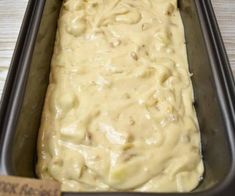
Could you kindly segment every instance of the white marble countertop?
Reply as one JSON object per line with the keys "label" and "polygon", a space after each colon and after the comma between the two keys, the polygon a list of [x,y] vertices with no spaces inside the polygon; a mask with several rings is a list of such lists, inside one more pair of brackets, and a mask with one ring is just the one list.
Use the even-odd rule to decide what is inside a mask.
{"label": "white marble countertop", "polygon": [[[0,0],[0,96],[2,91],[2,90],[7,73],[18,34],[21,24],[24,13],[28,0]],[[224,41],[233,71],[235,76],[235,0],[211,0],[214,7],[215,11]]]}

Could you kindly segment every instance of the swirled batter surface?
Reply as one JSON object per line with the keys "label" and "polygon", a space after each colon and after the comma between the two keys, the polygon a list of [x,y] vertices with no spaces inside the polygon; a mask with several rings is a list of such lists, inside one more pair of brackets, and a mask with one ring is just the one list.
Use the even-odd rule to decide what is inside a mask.
{"label": "swirled batter surface", "polygon": [[176,4],[176,0],[66,0],[63,4],[58,24],[58,28],[51,68],[50,81],[46,96],[38,143],[38,156],[37,173],[40,178],[54,179],[62,183],[62,190],[67,191],[133,191],[156,192],[185,192],[190,191],[198,185],[203,172],[203,166],[200,149],[200,137],[198,125],[193,103],[193,93],[187,59],[183,27],[179,11]]}

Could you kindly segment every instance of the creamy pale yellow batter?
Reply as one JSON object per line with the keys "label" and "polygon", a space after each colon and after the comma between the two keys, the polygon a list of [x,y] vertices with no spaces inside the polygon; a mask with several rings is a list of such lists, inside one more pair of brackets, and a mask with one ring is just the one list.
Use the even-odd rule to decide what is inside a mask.
{"label": "creamy pale yellow batter", "polygon": [[67,0],[63,4],[59,21],[54,53],[51,65],[50,83],[47,92],[42,119],[38,143],[38,156],[37,173],[40,178],[54,179],[62,183],[62,190],[67,191],[135,191],[158,192],[189,192],[197,186],[203,173],[203,166],[200,148],[200,138],[198,125],[193,103],[193,93],[188,66],[182,21],[175,0]]}

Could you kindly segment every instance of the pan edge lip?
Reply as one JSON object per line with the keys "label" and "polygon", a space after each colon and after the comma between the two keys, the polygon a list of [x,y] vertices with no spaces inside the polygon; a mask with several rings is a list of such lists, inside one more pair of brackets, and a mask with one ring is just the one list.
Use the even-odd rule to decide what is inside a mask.
{"label": "pan edge lip", "polygon": [[[234,171],[235,163],[233,160],[232,167],[229,169],[234,172],[227,173],[229,174],[227,175],[225,180],[226,182],[222,182],[217,185],[217,184],[211,188],[204,191],[194,192],[189,193],[187,194],[201,195],[205,194],[206,195],[212,195],[217,191],[216,195],[218,193],[219,195],[218,191],[222,191],[221,189],[223,189],[229,186],[228,181],[231,182],[231,180],[235,181],[235,173]],[[136,195],[141,194],[145,195],[143,194],[149,195],[147,194],[153,195],[151,194],[158,195],[164,195],[161,193],[134,193],[136,192],[130,193],[126,193],[125,191],[125,194]],[[224,64],[224,66],[229,67],[229,62],[227,58],[229,57],[225,57],[224,51],[223,50],[220,54],[221,56],[222,54],[224,58],[227,59],[228,62]],[[231,150],[235,151],[234,148],[234,138],[230,138],[229,146],[231,146],[233,142],[233,149]],[[229,94],[224,96],[234,96],[231,91],[226,93]],[[199,3],[197,4],[201,4],[204,1],[202,0],[196,0],[194,1]],[[217,40],[217,41],[216,45],[224,43],[221,41],[223,40]],[[235,123],[233,118],[231,117],[230,116],[231,124],[233,121],[233,128]],[[231,103],[226,103],[227,107],[232,108]],[[14,114],[12,107],[10,112],[13,116]],[[175,193],[171,193],[169,194],[165,194],[168,195],[178,195]],[[225,82],[232,83],[228,81],[227,78],[224,78]],[[74,192],[76,193],[72,193],[73,195],[77,194],[79,195],[83,193],[78,193]],[[39,0],[40,4],[41,3],[46,0]],[[64,194],[72,194],[69,192],[64,192]],[[206,3],[208,7],[208,5],[205,0],[204,2],[205,4],[206,6]],[[12,96],[16,93],[15,92],[10,95],[11,96]],[[108,192],[104,194],[110,194],[110,192]],[[234,86],[234,84],[230,84],[232,85],[233,88]],[[94,194],[100,194],[98,193],[91,193]],[[227,183],[227,186],[223,185]],[[120,193],[114,193],[118,195]],[[5,86],[8,85],[6,82]],[[225,193],[222,193],[220,192],[220,194],[223,194]],[[18,88],[20,88],[18,85],[17,83]],[[0,157],[2,157],[2,155],[0,155]],[[234,161],[234,157],[233,155],[233,159]],[[33,0],[29,1],[32,2]],[[44,9],[40,10],[43,11],[43,10]],[[22,54],[23,56],[25,55],[23,54]],[[12,60],[14,58],[13,56]],[[225,72],[227,72],[226,69]],[[226,91],[226,90],[227,89],[223,90]],[[10,173],[9,171],[8,175]],[[35,35],[36,36],[37,32]],[[18,47],[20,46],[15,46]],[[229,131],[228,129],[227,132]],[[1,143],[0,145],[1,147]],[[1,162],[1,158],[0,159]]]}

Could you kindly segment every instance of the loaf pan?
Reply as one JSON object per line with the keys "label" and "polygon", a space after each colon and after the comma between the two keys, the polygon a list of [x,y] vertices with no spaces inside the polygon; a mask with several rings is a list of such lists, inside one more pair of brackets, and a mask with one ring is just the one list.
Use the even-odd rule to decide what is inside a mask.
{"label": "loaf pan", "polygon": [[[118,195],[144,195],[164,195],[168,196],[181,195],[210,196],[233,196],[235,193],[235,116],[233,100],[235,100],[235,88],[234,81],[225,50],[211,4],[210,0],[178,0],[178,6],[184,23],[188,58],[190,70],[193,74],[192,79],[195,97],[195,104],[201,132],[203,158],[205,166],[205,171],[203,179],[197,188],[190,193],[109,193],[63,193],[63,195]],[[37,136],[39,128],[42,109],[49,79],[50,63],[52,56],[58,17],[62,1],[60,0],[34,0],[30,1],[24,21],[27,25],[23,25],[16,50],[17,54],[13,57],[11,66],[5,86],[5,92],[3,95],[4,107],[1,108],[1,114],[0,155],[0,174],[5,175],[11,175],[35,178],[36,148]]]}

